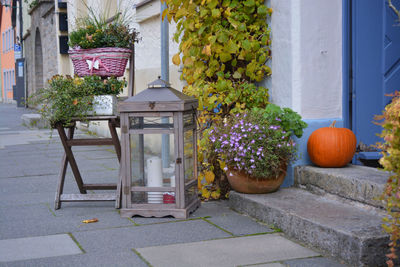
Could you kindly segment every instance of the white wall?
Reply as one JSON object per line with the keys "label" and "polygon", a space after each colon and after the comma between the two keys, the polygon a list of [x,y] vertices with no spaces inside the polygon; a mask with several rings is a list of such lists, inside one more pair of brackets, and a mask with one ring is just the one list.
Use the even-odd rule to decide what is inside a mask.
{"label": "white wall", "polygon": [[306,119],[337,118],[342,116],[342,0],[293,0],[289,1],[271,0],[271,6],[274,11],[271,24],[272,30],[272,88],[270,88],[271,101],[282,106],[290,107],[298,112]]}
{"label": "white wall", "polygon": [[[160,16],[160,1],[155,0],[148,3],[144,6],[139,7],[136,11],[136,21],[141,39],[141,41],[135,46],[135,81],[136,93],[137,93],[147,88],[147,84],[157,79],[157,76],[161,76],[161,39]],[[174,89],[182,90],[184,84],[180,79],[180,75],[179,68],[172,64],[172,56],[178,52],[178,44],[172,40],[176,28],[176,24],[172,22],[169,26],[169,72],[170,74],[169,81]]]}

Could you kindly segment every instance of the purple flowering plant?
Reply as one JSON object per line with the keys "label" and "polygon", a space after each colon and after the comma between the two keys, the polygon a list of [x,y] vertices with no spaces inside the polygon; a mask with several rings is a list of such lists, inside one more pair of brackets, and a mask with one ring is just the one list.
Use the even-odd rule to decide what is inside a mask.
{"label": "purple flowering plant", "polygon": [[[282,112],[279,112],[272,117],[269,111],[267,115],[265,110],[255,109],[228,118],[220,125],[211,130],[209,135],[210,141],[214,144],[214,148],[221,162],[225,162],[224,171],[229,169],[244,172],[253,177],[259,179],[271,179],[278,177],[283,167],[286,168],[286,164],[296,158],[297,145],[291,138],[293,131],[284,126],[287,120]],[[301,124],[301,133],[306,124]],[[298,117],[294,118],[301,121],[301,117],[296,113]]]}

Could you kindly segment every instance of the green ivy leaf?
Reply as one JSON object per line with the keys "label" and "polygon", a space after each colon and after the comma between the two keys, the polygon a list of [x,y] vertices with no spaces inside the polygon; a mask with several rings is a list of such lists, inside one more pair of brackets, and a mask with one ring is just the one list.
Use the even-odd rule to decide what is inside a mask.
{"label": "green ivy leaf", "polygon": [[213,18],[218,18],[220,15],[220,10],[218,9],[212,9],[212,13],[211,11],[212,15]]}
{"label": "green ivy leaf", "polygon": [[237,52],[238,48],[238,46],[233,42],[235,41],[229,40],[226,46],[226,51],[232,54],[235,54]]}
{"label": "green ivy leaf", "polygon": [[218,36],[217,38],[218,42],[223,43],[223,44],[227,42],[228,42],[229,38],[227,34],[225,32],[221,32]]}
{"label": "green ivy leaf", "polygon": [[246,51],[250,51],[251,49],[251,42],[249,40],[245,40],[242,42],[242,46]]}
{"label": "green ivy leaf", "polygon": [[247,0],[243,2],[243,5],[247,7],[253,7],[255,5],[255,1],[253,0]]}
{"label": "green ivy leaf", "polygon": [[236,79],[240,79],[242,75],[237,71],[235,71],[232,77]]}
{"label": "green ivy leaf", "polygon": [[224,63],[232,59],[232,57],[230,53],[222,53],[221,52],[220,57],[221,62],[225,62]]}
{"label": "green ivy leaf", "polygon": [[260,5],[257,10],[257,13],[261,15],[266,15],[268,10],[267,6],[263,5]]}

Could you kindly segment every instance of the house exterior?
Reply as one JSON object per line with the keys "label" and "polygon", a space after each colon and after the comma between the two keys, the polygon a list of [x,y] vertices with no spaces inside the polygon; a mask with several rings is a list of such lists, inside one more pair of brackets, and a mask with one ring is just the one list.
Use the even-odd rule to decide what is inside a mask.
{"label": "house exterior", "polygon": [[[380,114],[390,99],[386,94],[400,89],[400,28],[396,26],[395,15],[384,0],[292,0],[288,1],[270,0],[265,3],[273,9],[270,25],[272,34],[272,77],[264,82],[270,93],[270,101],[284,107],[290,107],[301,115],[308,125],[302,138],[298,140],[300,158],[289,170],[283,186],[293,186],[293,166],[298,165],[311,164],[307,152],[307,141],[310,134],[319,127],[328,127],[335,119],[337,127],[346,127],[352,129],[358,141],[369,146],[379,140],[375,133],[380,132],[380,128],[372,123],[374,115]],[[145,84],[151,82],[160,72],[160,3],[156,0],[136,0],[136,22],[143,41],[136,46],[136,74],[135,85],[137,89],[146,88]],[[177,45],[171,41],[169,45],[170,69],[170,81],[176,89],[182,89],[184,84],[179,79],[179,69],[172,65],[172,56],[179,51]],[[360,152],[357,157],[374,158],[378,153]],[[174,25],[169,26],[170,39],[174,31]],[[400,6],[400,0],[392,0],[395,5]],[[356,157],[353,162],[358,162]]]}
{"label": "house exterior", "polygon": [[[300,158],[294,165],[310,164],[306,146],[309,135],[318,128],[329,126],[335,119],[337,127],[351,128],[356,135],[358,142],[368,146],[379,140],[375,133],[380,132],[380,128],[372,123],[374,115],[379,114],[390,101],[386,94],[400,88],[400,29],[396,25],[396,17],[393,11],[389,8],[386,0],[269,0],[264,3],[274,10],[270,23],[272,35],[272,76],[264,82],[270,93],[270,101],[284,107],[289,107],[299,113],[308,124],[305,134],[298,141]],[[39,0],[38,5],[28,11],[31,16],[29,30],[24,34],[27,86],[29,94],[44,85],[49,78],[55,74],[72,74],[73,70],[68,55],[61,51],[69,29],[73,29],[75,18],[88,11],[85,5],[101,10],[107,10],[111,14],[119,8],[134,14],[132,26],[138,29],[141,39],[135,48],[135,79],[134,85],[136,93],[147,88],[147,84],[157,78],[161,73],[161,52],[162,48],[160,40],[160,0],[107,1],[91,0],[81,1],[69,0],[65,6],[57,0]],[[174,88],[181,90],[185,83],[179,79],[180,68],[172,64],[172,56],[178,52],[178,45],[171,40],[176,27],[172,22],[169,26],[169,80]],[[67,30],[60,28],[60,13],[66,14],[68,21]],[[356,157],[372,158],[377,156],[377,152],[361,151]],[[293,185],[293,165],[289,170],[284,186]],[[2,97],[8,99],[12,94],[9,89],[4,90],[4,70],[2,76]],[[7,31],[7,22],[3,22],[7,13],[6,7],[2,7],[2,31]],[[1,63],[8,62],[7,57],[11,51],[2,50]],[[400,7],[400,0],[393,0],[393,4]],[[95,131],[103,127],[92,127]],[[101,135],[107,131],[98,130]],[[354,163],[359,163],[355,157]]]}
{"label": "house exterior", "polygon": [[1,20],[0,25],[1,35],[0,34],[1,53],[1,98],[3,102],[9,103],[13,102],[13,85],[15,85],[15,67],[14,52],[15,32],[12,26],[11,18],[12,10],[12,1],[2,1],[1,8]]}
{"label": "house exterior", "polygon": [[50,0],[40,0],[36,5],[28,9],[28,13],[30,17],[30,25],[24,37],[24,46],[26,62],[26,83],[28,96],[32,95],[37,89],[44,87],[48,79],[57,74],[69,74],[69,60],[68,56],[60,47],[60,36],[67,35],[67,32],[59,30],[59,22],[60,18],[59,14],[66,14],[66,10],[58,1]]}

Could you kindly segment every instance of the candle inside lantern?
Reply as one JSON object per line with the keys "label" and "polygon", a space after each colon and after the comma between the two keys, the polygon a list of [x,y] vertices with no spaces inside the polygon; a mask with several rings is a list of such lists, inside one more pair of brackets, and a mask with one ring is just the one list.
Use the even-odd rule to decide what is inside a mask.
{"label": "candle inside lantern", "polygon": [[[166,204],[174,204],[175,202],[175,192],[168,192],[163,194],[163,203]],[[170,179],[170,185],[171,187],[175,187],[175,176],[172,176]]]}
{"label": "candle inside lantern", "polygon": [[[156,157],[152,157],[148,159],[147,160],[147,186],[150,187],[162,187],[163,185],[162,172],[162,162],[160,158]],[[148,192],[148,203],[162,203],[163,201],[163,197],[162,192]]]}

